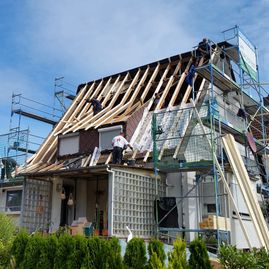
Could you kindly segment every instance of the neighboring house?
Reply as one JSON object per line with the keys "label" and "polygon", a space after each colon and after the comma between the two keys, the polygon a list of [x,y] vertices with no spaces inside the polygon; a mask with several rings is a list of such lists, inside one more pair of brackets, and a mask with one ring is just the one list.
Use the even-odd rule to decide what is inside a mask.
{"label": "neighboring house", "polygon": [[[159,232],[173,237],[177,232],[189,240],[193,239],[198,232],[203,234],[208,227],[202,227],[204,218],[215,214],[223,219],[227,226],[215,225],[211,230],[221,230],[224,234],[222,239],[227,240],[241,248],[249,248],[238,222],[238,217],[222,182],[218,179],[219,173],[212,169],[213,162],[212,151],[207,143],[200,127],[190,99],[194,99],[196,107],[208,134],[213,134],[216,139],[225,133],[233,134],[250,173],[250,184],[256,194],[256,181],[265,181],[256,160],[263,156],[254,154],[245,145],[244,135],[246,123],[253,129],[256,145],[259,149],[263,146],[258,140],[262,139],[260,120],[247,121],[238,114],[238,109],[243,106],[247,115],[254,115],[261,105],[241,90],[235,79],[231,65],[233,58],[238,63],[238,49],[227,42],[212,46],[211,62],[205,66],[201,58],[193,81],[194,89],[186,83],[185,78],[192,62],[193,51],[178,55],[81,85],[74,101],[40,148],[25,167],[21,167],[19,172],[25,179],[21,225],[32,231],[39,229],[56,230],[59,226],[68,225],[80,217],[85,217],[97,227],[101,233],[123,237],[128,237],[127,225],[135,236],[147,238],[155,235],[157,230],[155,215],[159,215],[160,227]],[[246,205],[235,176],[226,159],[223,165],[224,173],[236,201],[238,209],[248,232],[252,246],[262,246],[256,236],[256,229],[249,211],[249,204]],[[125,132],[135,151],[126,150],[124,157],[125,165],[111,165],[112,152],[111,139],[121,131]],[[103,109],[95,116],[87,100],[94,97],[100,101]],[[215,152],[221,163],[225,158],[220,140],[217,139]],[[227,57],[223,59],[220,55],[223,44],[227,49]],[[160,98],[155,102],[156,93],[160,93]],[[215,122],[208,121],[213,116]],[[218,184],[218,193],[214,193]],[[158,207],[154,206],[157,198]]]}
{"label": "neighboring house", "polygon": [[21,210],[23,191],[23,187],[24,177],[19,177],[15,178],[12,175],[13,170],[15,170],[15,166],[13,167],[14,161],[10,158],[0,158],[1,163],[0,172],[1,172],[0,183],[0,211],[6,214],[11,217],[14,221],[14,222],[18,227],[20,224],[20,220]]}

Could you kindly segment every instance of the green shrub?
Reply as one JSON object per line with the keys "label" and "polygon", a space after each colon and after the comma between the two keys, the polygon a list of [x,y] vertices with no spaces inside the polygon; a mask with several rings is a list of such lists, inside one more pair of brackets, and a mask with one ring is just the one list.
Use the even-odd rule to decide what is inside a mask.
{"label": "green shrub", "polygon": [[58,244],[58,239],[55,235],[51,235],[43,238],[44,241],[43,246],[41,250],[39,262],[38,263],[37,268],[48,269],[52,269],[54,266],[54,261],[57,248]]}
{"label": "green shrub", "polygon": [[148,269],[164,269],[166,268],[165,265],[158,256],[156,252],[153,252],[150,257],[149,261],[148,262]]}
{"label": "green shrub", "polygon": [[192,269],[209,269],[213,268],[211,264],[210,263],[208,254],[206,246],[203,240],[197,238],[190,243],[189,248],[191,255],[190,253],[189,264],[189,268]]}
{"label": "green shrub", "polygon": [[149,242],[148,247],[148,251],[149,257],[148,266],[146,266],[150,269],[157,268],[164,268],[159,266],[164,266],[164,262],[166,258],[166,256],[163,245],[165,244],[159,240],[155,239],[151,239]]}
{"label": "green shrub", "polygon": [[179,238],[178,238],[174,241],[173,245],[173,249],[172,251],[168,253],[168,263],[169,261],[168,268],[171,269],[187,269],[188,267],[188,265],[186,255],[186,243]]}
{"label": "green shrub", "polygon": [[148,249],[149,259],[155,253],[161,262],[163,264],[164,264],[166,257],[166,255],[164,249],[164,243],[159,240],[155,239],[151,239],[149,242]]}
{"label": "green shrub", "polygon": [[32,269],[37,268],[37,265],[39,261],[42,249],[44,248],[44,240],[41,235],[37,234],[33,235],[35,236],[30,236],[27,243],[24,254],[24,258],[22,264],[22,268],[28,269]]}
{"label": "green shrub", "polygon": [[88,239],[87,246],[88,250],[82,264],[81,268],[102,269],[109,268],[108,261],[108,246],[105,240],[103,240],[98,237],[92,237]]}
{"label": "green shrub", "polygon": [[80,236],[78,235],[74,237],[75,243],[75,248],[69,259],[68,268],[72,268],[76,269],[76,268],[80,269],[83,261],[85,257],[88,250],[87,247],[87,240],[84,236]]}
{"label": "green shrub", "polygon": [[10,263],[11,257],[11,250],[12,242],[14,238],[15,226],[12,219],[6,215],[2,213],[0,213],[0,268],[7,268]]}
{"label": "green shrub", "polygon": [[69,234],[65,233],[61,235],[60,234],[58,241],[58,247],[55,255],[54,266],[55,269],[64,269],[71,268],[70,265],[72,262],[70,260],[72,254],[75,250],[75,239]]}
{"label": "green shrub", "polygon": [[253,256],[255,257],[256,261],[257,265],[256,263],[257,268],[264,269],[268,269],[269,267],[269,254],[266,250],[265,248],[262,248],[258,250],[256,249],[253,250]]}
{"label": "green shrub", "polygon": [[146,258],[146,248],[143,239],[137,238],[133,238],[133,239],[129,241],[127,245],[126,250],[124,257],[123,264],[124,262],[124,268],[133,269],[138,269],[145,268],[147,259]]}
{"label": "green shrub", "polygon": [[111,239],[107,241],[108,247],[108,260],[109,268],[112,269],[121,269],[123,268],[123,264],[121,254],[121,246],[120,246],[118,238],[112,237]]}
{"label": "green shrub", "polygon": [[27,232],[23,231],[21,231],[15,238],[13,242],[11,250],[11,254],[13,255],[15,260],[16,268],[23,268],[22,265],[24,258],[25,249],[29,239],[29,235]]}
{"label": "green shrub", "polygon": [[253,253],[244,252],[240,250],[238,250],[233,246],[228,245],[224,245],[220,247],[219,255],[218,256],[221,264],[224,269],[232,269],[236,268],[237,269],[251,269],[258,268],[256,259],[253,254]]}
{"label": "green shrub", "polygon": [[12,219],[6,215],[2,213],[0,213],[0,240],[4,245],[8,243],[13,239],[15,231],[16,228]]}

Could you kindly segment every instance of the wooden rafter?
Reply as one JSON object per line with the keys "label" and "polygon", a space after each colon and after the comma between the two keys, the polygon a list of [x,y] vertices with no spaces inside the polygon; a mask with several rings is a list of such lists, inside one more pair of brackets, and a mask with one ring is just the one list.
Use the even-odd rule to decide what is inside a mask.
{"label": "wooden rafter", "polygon": [[[84,123],[88,121],[92,118],[93,114],[93,113],[92,109],[91,109],[87,111],[84,116],[83,119],[79,120],[81,121],[77,123],[73,126],[64,132],[63,134],[65,134],[72,131],[74,132],[78,130],[80,128],[77,126],[81,126]],[[109,86],[111,82],[112,78],[111,76],[107,81],[104,87],[98,97],[98,100],[101,100],[102,95],[103,95]],[[103,102],[102,105],[104,105]]]}
{"label": "wooden rafter", "polygon": [[110,101],[109,105],[102,110],[96,115],[91,120],[92,124],[97,121],[101,118],[107,115],[106,114],[107,112],[111,113],[110,112],[117,100],[122,91],[123,88],[129,76],[129,73],[127,73],[125,77],[122,81],[119,87],[113,96],[112,100]]}
{"label": "wooden rafter", "polygon": [[[188,99],[192,89],[193,88],[189,85],[181,101],[178,113],[177,114],[174,119],[172,127],[170,128],[168,136],[169,136],[170,133],[174,132],[175,129],[180,118],[182,114],[182,109],[185,105]],[[184,72],[181,76],[181,77],[177,86],[170,102],[167,108],[167,112],[169,110],[174,103],[180,91],[182,85],[185,79],[192,61],[192,59],[191,58]],[[165,141],[160,151],[158,158],[161,159],[165,149],[167,142]],[[197,75],[197,74],[196,74],[193,79],[195,82]],[[203,61],[202,58],[199,64],[200,65],[201,65]],[[144,162],[145,161],[148,159],[144,158]]]}
{"label": "wooden rafter", "polygon": [[[146,71],[144,73],[141,79],[138,84],[134,90],[134,92],[131,98],[127,103],[122,106],[121,103],[110,112],[110,115],[107,116],[105,120],[95,126],[95,128],[98,128],[101,124],[105,124],[110,122],[111,120],[112,119],[124,111],[125,111],[124,115],[126,115],[128,110],[128,108],[130,108],[136,97],[140,91],[147,76],[149,70],[149,66]],[[125,101],[127,99],[126,97]]]}
{"label": "wooden rafter", "polygon": [[[133,90],[134,89],[134,85],[136,84],[139,77],[141,71],[139,69],[124,95],[120,103],[115,107],[109,111],[109,113],[113,113],[118,110],[123,106],[130,94]],[[88,125],[85,129],[86,130],[87,130],[92,127],[98,128],[97,127],[101,125],[102,125],[102,123],[108,116],[109,115],[105,114],[99,118],[94,122]]]}
{"label": "wooden rafter", "polygon": [[[78,114],[77,119],[80,120],[86,113],[90,107],[91,105],[88,101],[84,106],[80,113]],[[104,81],[103,78],[99,83],[96,89],[88,98],[91,99],[96,95],[98,94],[102,85]],[[100,97],[98,95],[97,100],[101,101],[100,100]]]}
{"label": "wooden rafter", "polygon": [[156,106],[155,110],[157,110],[161,108],[164,102],[171,87],[181,67],[181,61],[179,61],[178,64],[177,64],[172,76],[170,77],[168,82],[165,88],[157,105]]}
{"label": "wooden rafter", "polygon": [[[151,98],[148,103],[147,107],[145,109],[141,120],[139,125],[136,130],[131,140],[131,142],[134,142],[137,136],[139,136],[139,132],[141,137],[142,137],[141,130],[142,124],[145,119],[146,118],[153,103],[155,98],[154,98],[156,93],[157,94],[163,84],[165,77],[166,79],[167,73],[168,73],[171,66],[171,64],[169,63],[166,68],[162,75],[162,76]],[[137,150],[135,150],[133,154],[132,158],[135,159],[137,152]],[[142,133],[145,134],[150,130],[150,126],[147,126],[147,130],[144,130],[146,131]],[[160,68],[156,69],[159,70],[159,69]],[[146,97],[145,95],[144,98]]]}
{"label": "wooden rafter", "polygon": [[128,108],[127,106],[125,113],[123,114],[128,114],[132,106],[135,101],[137,96],[141,90],[141,88],[142,88],[147,77],[150,69],[150,67],[148,66],[142,77],[142,78],[134,91],[134,92],[129,102],[128,103]]}
{"label": "wooden rafter", "polygon": [[[102,115],[106,110],[104,107],[104,109],[99,112],[99,113],[95,115],[91,114],[85,117],[80,123],[76,124],[72,130],[74,132],[80,129],[84,128],[90,123],[94,121]],[[102,102],[102,106],[105,107],[113,92],[116,86],[117,86],[120,79],[120,74],[115,81],[106,94],[104,99]],[[126,77],[128,74],[125,76]],[[103,92],[105,93],[104,90]]]}
{"label": "wooden rafter", "polygon": [[78,94],[69,108],[65,113],[62,118],[55,127],[44,142],[41,146],[36,155],[31,162],[32,163],[36,163],[40,161],[44,153],[47,149],[48,145],[49,145],[54,142],[56,138],[54,137],[55,133],[56,133],[62,129],[64,125],[64,121],[68,120],[70,116],[76,108],[77,102],[78,104],[83,97],[83,96],[87,88],[87,85],[85,85],[85,86]]}

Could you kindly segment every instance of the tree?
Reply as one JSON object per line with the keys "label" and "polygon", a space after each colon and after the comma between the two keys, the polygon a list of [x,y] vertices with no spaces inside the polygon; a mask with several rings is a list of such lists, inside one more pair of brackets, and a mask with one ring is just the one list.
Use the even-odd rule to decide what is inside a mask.
{"label": "tree", "polygon": [[189,248],[191,255],[190,254],[189,264],[189,268],[192,269],[209,269],[213,268],[211,264],[210,263],[208,254],[207,249],[205,243],[201,239],[197,238],[191,242]]}

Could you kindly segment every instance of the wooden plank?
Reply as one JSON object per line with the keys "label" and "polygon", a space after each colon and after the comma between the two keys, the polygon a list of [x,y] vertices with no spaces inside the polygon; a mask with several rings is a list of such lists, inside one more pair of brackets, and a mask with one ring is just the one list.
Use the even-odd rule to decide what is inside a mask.
{"label": "wooden plank", "polygon": [[186,73],[187,73],[192,62],[192,59],[190,59],[186,68],[184,72],[182,73],[178,83],[174,92],[170,101],[168,105],[168,108],[171,108],[174,104],[179,93],[182,85],[186,77]]}
{"label": "wooden plank", "polygon": [[150,68],[149,66],[148,66],[142,77],[142,79],[140,80],[138,85],[134,91],[134,92],[129,102],[128,101],[128,106],[126,110],[125,114],[128,114],[130,111],[134,102],[135,102],[135,100],[141,89],[144,84],[145,81],[148,75]]}
{"label": "wooden plank", "polygon": [[[149,66],[142,76],[142,78],[134,90],[134,92],[131,98],[127,103],[122,106],[122,104],[121,103],[110,111],[110,115],[107,116],[105,120],[95,126],[95,128],[97,128],[101,125],[111,123],[111,119],[112,119],[125,110],[124,116],[123,114],[121,117],[123,119],[128,112],[128,108],[133,108],[129,106],[132,104],[140,90],[146,78],[149,68]],[[122,101],[124,101],[123,99]],[[117,121],[119,121],[118,119]]]}
{"label": "wooden plank", "polygon": [[[73,132],[77,131],[80,127],[82,125],[85,123],[86,123],[92,118],[93,114],[92,108],[86,112],[84,117],[82,118],[84,119],[80,119],[80,121],[70,128],[63,133],[64,134],[65,134],[72,131]],[[111,82],[112,78],[111,76],[107,81],[104,87],[98,97],[100,99],[98,99],[100,102],[103,93],[106,91]],[[102,106],[104,105],[102,102]]]}
{"label": "wooden plank", "polygon": [[169,91],[181,67],[181,61],[179,61],[174,71],[172,76],[170,77],[168,82],[165,88],[157,105],[155,109],[156,110],[157,110],[161,109]]}
{"label": "wooden plank", "polygon": [[[153,84],[153,82],[155,79],[160,69],[160,64],[159,62],[155,69],[140,99],[141,99],[141,102],[144,103],[145,98],[147,95],[149,91]],[[148,114],[149,110],[149,108],[146,110],[144,110],[143,114],[138,126],[137,127],[131,139],[130,143],[133,144],[138,136],[141,132],[141,129],[146,118]],[[138,151],[138,150],[135,149],[132,156],[132,159],[135,159],[136,155]],[[149,106],[148,104],[147,107]],[[149,102],[148,103],[149,105]]]}
{"label": "wooden plank", "polygon": [[94,82],[93,82],[89,90],[88,90],[80,101],[77,105],[72,114],[69,116],[68,121],[70,123],[66,123],[63,127],[63,129],[64,129],[68,128],[71,124],[71,123],[75,122],[74,120],[75,118],[87,101],[87,100],[94,88],[96,83]]}
{"label": "wooden plank", "polygon": [[[84,116],[90,107],[91,105],[88,101],[84,106],[80,113],[78,114],[77,118],[78,122],[82,117],[83,116]],[[99,83],[97,87],[93,93],[87,98],[90,99],[91,99],[98,94],[101,87],[104,81],[103,78]],[[101,100],[99,96],[98,95],[97,100],[101,101],[99,100]]]}
{"label": "wooden plank", "polygon": [[[108,111],[109,114],[112,112],[114,112],[121,109],[121,108],[125,103],[131,92],[133,91],[135,83],[136,83],[139,77],[141,70],[139,69],[124,95],[121,101],[117,106],[113,108],[113,110]],[[105,114],[99,118],[94,122],[93,122],[86,127],[85,126],[85,130],[87,130],[91,128],[91,127],[95,127],[96,128],[103,124],[103,122],[107,119],[109,115],[106,114]]]}
{"label": "wooden plank", "polygon": [[[155,110],[159,110],[162,106],[169,91],[175,78],[177,73],[178,73],[181,66],[181,61],[179,61],[175,68],[174,72],[173,72],[172,76],[170,76],[169,80],[164,90],[158,103],[155,108]],[[148,157],[149,157],[149,153],[150,153],[153,142],[151,142],[150,145],[150,147],[147,152],[143,160],[143,162],[146,162]]]}
{"label": "wooden plank", "polygon": [[[182,136],[183,137],[177,145],[173,157],[175,159],[177,158],[179,154],[183,154],[184,151],[190,138],[190,136],[196,124],[194,122],[192,118],[193,116],[193,111],[191,111],[190,116],[189,122],[185,129],[184,130]],[[197,111],[200,111],[202,105],[207,92],[206,89],[209,85],[209,82],[204,79],[203,79],[195,98],[194,102],[196,107]],[[216,58],[216,50],[211,57],[211,60],[217,62],[219,58]],[[201,66],[202,62],[200,62]]]}
{"label": "wooden plank", "polygon": [[252,190],[249,176],[239,151],[236,145],[235,138],[230,134],[228,134],[224,136],[223,135],[222,139],[225,151],[226,151],[229,162],[235,175],[247,207],[249,211],[251,217],[258,237],[262,246],[269,250],[269,234],[267,225],[256,197]]}
{"label": "wooden plank", "polygon": [[[87,116],[73,131],[74,132],[80,129],[86,128],[91,123],[103,116],[109,109],[107,108],[112,106],[110,105],[107,107],[105,107],[108,101],[111,97],[111,95],[118,84],[120,77],[120,75],[119,75],[116,80],[113,84],[112,86],[106,94],[104,99],[102,103],[103,108],[98,114],[94,115]],[[120,85],[120,89],[124,84],[129,74],[127,73],[125,77]],[[118,97],[114,95],[110,103],[110,104],[115,102],[117,98]],[[86,119],[88,120],[85,120]]]}
{"label": "wooden plank", "polygon": [[48,158],[47,162],[51,162],[54,156],[55,157],[56,157],[57,151],[57,145],[54,150],[53,151],[53,152],[49,158]]}
{"label": "wooden plank", "polygon": [[[116,91],[112,99],[107,107],[106,107],[102,110],[96,115],[92,118],[90,122],[92,123],[91,126],[94,125],[95,122],[106,116],[107,111],[108,112],[110,113],[113,106],[117,100],[119,96],[122,92],[122,90],[129,76],[129,73],[127,73],[125,77],[122,81],[119,87]],[[89,123],[88,124],[89,126]]]}
{"label": "wooden plank", "polygon": [[55,137],[52,143],[51,143],[43,154],[43,155],[40,159],[41,161],[46,162],[48,158],[49,159],[51,157],[47,155],[52,151],[54,147],[57,149],[57,143],[58,139],[59,138]]}
{"label": "wooden plank", "polygon": [[140,99],[141,99],[141,102],[144,103],[144,101],[149,91],[152,86],[155,79],[160,69],[160,64],[159,62],[155,69],[145,89],[143,92],[143,93]]}
{"label": "wooden plank", "polygon": [[85,167],[89,164],[90,160],[92,155],[90,154],[89,154],[82,166]]}
{"label": "wooden plank", "polygon": [[48,136],[46,140],[43,143],[36,154],[36,155],[31,162],[32,163],[36,163],[40,161],[42,157],[48,146],[49,145],[57,138],[54,137],[55,133],[56,133],[61,130],[64,125],[64,121],[68,120],[70,116],[73,112],[75,110],[76,106],[80,101],[82,99],[85,92],[87,88],[87,85],[84,85],[86,86],[82,89],[80,91],[76,97],[71,105],[65,113],[61,119]]}
{"label": "wooden plank", "polygon": [[[165,77],[166,79],[167,73],[168,73],[171,66],[171,64],[169,63],[166,68],[156,88],[145,110],[144,111],[141,122],[146,118],[153,103],[155,99],[155,95],[159,92],[160,89],[163,84]],[[147,129],[142,133],[147,135],[151,127],[152,126],[147,126]],[[136,155],[136,150],[133,155],[133,157],[135,153]],[[140,127],[139,125],[137,129]],[[140,129],[139,130],[140,132]]]}
{"label": "wooden plank", "polygon": [[[244,235],[248,245],[251,250],[252,248],[251,243],[245,226],[243,222],[240,214],[235,200],[230,189],[230,187],[225,177],[224,173],[218,160],[217,156],[215,152],[213,152],[213,156],[214,162],[216,166],[222,181],[225,189],[230,199],[229,201],[232,203],[233,207]],[[199,113],[196,109],[194,101],[192,99],[190,100],[193,106],[200,126],[203,131],[204,135],[211,150],[212,150],[212,147],[211,142],[207,136],[206,133],[204,126],[201,119],[199,115]]]}
{"label": "wooden plank", "polygon": [[[193,111],[191,111],[189,118],[189,120],[187,124],[186,124],[182,134],[183,139],[180,140],[174,152],[173,158],[176,159],[178,155],[178,153],[183,142],[184,138],[186,135],[186,133],[189,128],[189,123],[192,121],[193,117]],[[204,88],[205,82],[206,82],[204,78],[201,83],[198,92],[198,93],[194,102],[195,102],[196,105],[200,97],[200,94]],[[163,146],[162,150],[161,150],[158,158],[159,158],[160,161],[161,159],[165,148]],[[180,113],[180,117],[182,114],[183,113]],[[201,103],[202,105],[202,102]],[[200,110],[200,107],[199,108]]]}
{"label": "wooden plank", "polygon": [[105,164],[109,164],[111,162],[112,158],[112,152],[111,152],[108,157],[105,163]]}

